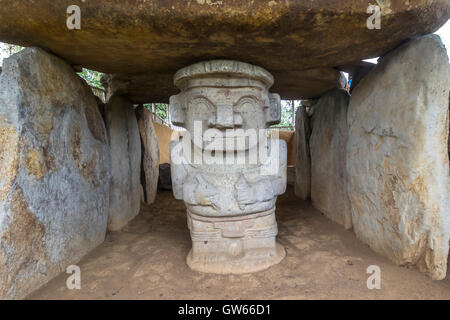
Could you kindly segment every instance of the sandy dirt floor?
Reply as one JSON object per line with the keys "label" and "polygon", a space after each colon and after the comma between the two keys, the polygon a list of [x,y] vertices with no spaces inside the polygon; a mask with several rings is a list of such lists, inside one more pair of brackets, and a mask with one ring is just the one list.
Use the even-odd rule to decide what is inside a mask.
{"label": "sandy dirt floor", "polygon": [[[175,200],[170,192],[162,192],[153,206],[143,206],[141,214],[122,231],[108,234],[105,242],[79,263],[81,270],[81,290],[68,290],[65,284],[69,274],[62,274],[28,298],[35,299],[450,299],[450,275],[444,281],[433,281],[417,271],[415,267],[402,267],[394,265],[358,240],[353,233],[330,221],[312,207],[309,202],[303,202],[293,196],[292,188],[279,199],[276,213],[279,229],[279,242],[287,249],[287,256],[280,264],[260,273],[241,275],[222,275],[204,274],[192,271],[187,266],[185,260],[191,244],[186,222],[185,208],[183,202]],[[368,290],[366,284],[368,276],[366,270],[371,264],[381,267],[382,288],[378,290]]]}

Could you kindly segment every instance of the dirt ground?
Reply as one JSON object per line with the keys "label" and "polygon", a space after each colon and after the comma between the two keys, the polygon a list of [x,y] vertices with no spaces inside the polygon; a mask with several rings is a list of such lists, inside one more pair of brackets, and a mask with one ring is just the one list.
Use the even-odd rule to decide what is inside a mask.
{"label": "dirt ground", "polygon": [[[394,265],[358,240],[353,233],[330,221],[312,207],[309,202],[303,202],[293,196],[292,188],[279,199],[276,213],[279,229],[279,242],[287,249],[287,256],[281,263],[265,271],[253,274],[224,276],[194,272],[187,267],[185,260],[191,244],[186,222],[185,208],[183,202],[175,200],[170,192],[164,192],[158,195],[156,204],[149,206],[143,206],[141,214],[122,231],[108,234],[105,242],[79,263],[81,270],[81,290],[68,290],[65,285],[68,274],[62,274],[28,298],[35,299],[450,299],[450,275],[444,281],[432,281],[412,267],[400,267]],[[368,276],[366,270],[371,264],[381,267],[382,288],[378,290],[368,290],[366,284]]]}

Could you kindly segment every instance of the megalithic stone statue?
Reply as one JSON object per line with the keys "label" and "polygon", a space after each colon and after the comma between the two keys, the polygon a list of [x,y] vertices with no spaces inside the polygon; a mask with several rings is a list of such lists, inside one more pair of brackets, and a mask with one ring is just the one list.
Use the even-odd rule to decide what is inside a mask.
{"label": "megalithic stone statue", "polygon": [[187,258],[187,263],[191,269],[203,272],[224,274],[235,273],[246,273],[260,271],[280,262],[285,257],[285,249],[275,241],[278,231],[275,216],[276,197],[286,191],[286,145],[283,140],[267,139],[266,127],[280,122],[281,108],[279,95],[268,93],[274,81],[271,74],[262,68],[241,62],[225,60],[213,60],[192,65],[178,71],[174,77],[174,83],[182,92],[170,98],[171,121],[174,125],[186,127],[187,132],[182,141],[172,141],[171,146],[171,163],[173,191],[176,199],[184,200],[187,210],[188,225],[192,240],[192,248]]}

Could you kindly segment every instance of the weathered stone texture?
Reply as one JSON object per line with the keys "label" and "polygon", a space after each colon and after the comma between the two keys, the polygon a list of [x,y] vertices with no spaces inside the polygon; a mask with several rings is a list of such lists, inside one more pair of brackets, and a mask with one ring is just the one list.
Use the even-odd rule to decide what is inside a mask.
{"label": "weathered stone texture", "polygon": [[[391,0],[387,1],[347,0],[298,0],[280,1],[258,0],[247,1],[229,0],[169,0],[124,1],[116,0],[76,1],[81,10],[81,30],[68,30],[66,23],[68,2],[51,0],[29,1],[0,0],[0,41],[28,46],[34,45],[46,48],[74,64],[133,80],[128,83],[131,99],[145,99],[139,102],[159,102],[178,92],[172,82],[172,77],[176,70],[196,61],[223,58],[250,62],[265,68],[275,76],[275,83],[272,89],[284,98],[307,98],[303,94],[318,96],[334,87],[337,73],[335,67],[382,55],[412,36],[432,33],[445,23],[450,16],[450,4],[448,0]],[[382,29],[369,31],[366,24],[368,18],[367,9],[370,3],[381,6]]]}
{"label": "weathered stone texture", "polygon": [[[286,191],[287,146],[284,140],[267,139],[266,129],[269,125],[279,123],[281,115],[281,104],[279,95],[270,93],[269,89],[273,83],[273,76],[263,68],[238,61],[214,60],[194,64],[179,70],[174,77],[175,84],[181,89],[181,93],[170,98],[171,120],[173,124],[184,126],[188,132],[181,141],[171,141],[171,172],[173,193],[176,199],[182,199],[186,205],[188,221],[193,247],[186,260],[190,268],[197,271],[224,274],[237,274],[260,271],[280,262],[285,256],[285,249],[275,241],[278,231],[275,215],[275,204],[278,196]],[[202,162],[192,161],[192,153],[202,156]],[[201,131],[197,129],[199,122]]]}
{"label": "weathered stone texture", "polygon": [[349,99],[348,93],[342,89],[337,89],[329,92],[320,98],[318,102],[314,107],[312,134],[310,140],[311,164],[311,197],[314,208],[315,207],[326,215],[332,220],[348,228],[352,227],[350,207],[347,192],[346,153],[346,147],[348,139],[347,114]]}
{"label": "weathered stone texture", "polygon": [[295,169],[295,192],[296,196],[304,200],[310,199],[311,195],[311,164],[310,147],[309,143],[311,132],[310,119],[306,111],[306,107],[302,105],[298,107],[295,120],[296,132],[296,149],[295,156],[296,154]]}
{"label": "weathered stone texture", "polygon": [[444,47],[437,36],[430,35],[410,41],[385,57],[356,87],[351,98],[348,115],[349,131],[347,166],[349,177],[349,192],[354,230],[358,237],[378,252],[400,265],[417,264],[419,269],[435,279],[443,279],[446,274],[450,232],[450,207],[449,166],[447,152],[449,81],[449,72],[448,58]]}
{"label": "weathered stone texture", "polygon": [[106,231],[109,203],[110,160],[105,128],[94,96],[85,82],[76,75],[68,64],[40,49],[29,48],[5,60],[0,78],[0,299],[21,299],[63,271],[68,265],[76,263],[91,250],[103,242]]}
{"label": "weathered stone texture", "polygon": [[135,113],[132,104],[124,98],[116,95],[111,97],[105,106],[106,122],[111,153],[111,181],[108,229],[112,231],[116,231],[121,229],[130,221],[138,215],[140,209],[141,187],[140,181],[141,159],[141,143],[138,125]]}
{"label": "weathered stone texture", "polygon": [[[319,97],[326,92],[334,88],[340,88],[344,85],[342,74],[337,69],[329,67],[321,67],[307,70],[291,70],[275,71],[273,74],[276,80],[273,87],[279,93],[282,98],[287,100]],[[144,103],[149,101],[162,102],[167,103],[169,96],[177,93],[179,91],[171,84],[173,73],[161,74],[156,75],[152,72],[145,74],[132,75],[128,74],[117,74],[105,76],[103,81],[109,89],[108,92],[119,94],[125,96],[134,103]]]}
{"label": "weathered stone texture", "polygon": [[157,193],[159,170],[159,153],[158,138],[154,127],[151,112],[146,108],[141,106],[135,111],[138,119],[138,125],[142,143],[142,167],[144,176],[145,176],[144,182],[145,201],[147,204],[151,204],[155,201]]}

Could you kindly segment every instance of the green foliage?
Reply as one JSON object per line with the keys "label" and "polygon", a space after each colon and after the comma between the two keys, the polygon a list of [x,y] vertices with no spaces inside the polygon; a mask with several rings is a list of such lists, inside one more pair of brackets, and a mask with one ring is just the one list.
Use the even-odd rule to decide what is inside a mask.
{"label": "green foliage", "polygon": [[3,59],[5,59],[16,53],[17,53],[24,49],[23,47],[0,42],[0,67],[1,67],[3,63]]}
{"label": "green foliage", "polygon": [[[294,114],[293,116],[292,111],[292,101],[288,100],[282,100],[281,103],[281,120],[279,124],[272,126],[272,128],[281,127],[293,127],[295,118],[295,113]],[[294,101],[295,112],[296,112],[300,102],[299,100],[294,100],[293,103]]]}
{"label": "green foliage", "polygon": [[[168,105],[166,104],[159,103],[155,103],[155,113],[162,119],[166,121],[168,120]],[[145,104],[144,106],[150,110],[151,112],[152,110],[152,104]]]}
{"label": "green foliage", "polygon": [[19,52],[24,49],[23,47],[16,45],[12,45],[8,44],[7,46],[6,44],[6,49],[8,54],[11,55],[12,55]]}
{"label": "green foliage", "polygon": [[101,79],[104,74],[100,72],[90,70],[83,68],[83,71],[77,74],[82,78],[90,85],[104,90],[104,88],[101,83]]}
{"label": "green foliage", "polygon": [[155,103],[155,113],[164,120],[167,120],[168,118],[168,105],[166,104],[157,103],[156,105]]}

